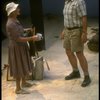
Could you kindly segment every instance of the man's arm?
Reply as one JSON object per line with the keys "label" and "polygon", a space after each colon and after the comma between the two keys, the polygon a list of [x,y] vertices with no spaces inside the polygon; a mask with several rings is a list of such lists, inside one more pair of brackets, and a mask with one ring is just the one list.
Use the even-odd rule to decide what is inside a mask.
{"label": "man's arm", "polygon": [[83,34],[87,34],[87,16],[83,16],[82,19],[82,30]]}
{"label": "man's arm", "polygon": [[87,40],[87,16],[83,16],[82,19],[82,34],[81,38],[83,43],[85,43]]}

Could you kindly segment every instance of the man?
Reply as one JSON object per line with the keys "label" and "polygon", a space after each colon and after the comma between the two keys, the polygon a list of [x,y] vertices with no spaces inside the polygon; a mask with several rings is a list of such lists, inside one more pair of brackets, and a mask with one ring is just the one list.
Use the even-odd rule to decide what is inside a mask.
{"label": "man", "polygon": [[[62,33],[61,34],[61,39],[64,39],[63,47],[64,47],[70,63],[72,67],[73,70],[72,73],[65,77],[65,80],[75,79],[76,78],[80,78],[80,75],[77,64],[77,57],[79,61],[79,62],[84,73],[84,80],[81,85],[83,87],[84,87],[88,86],[91,82],[90,76],[89,76],[87,60],[86,59],[83,52],[84,46],[84,44],[87,40],[87,17],[85,1],[83,0],[66,0],[65,3],[63,11],[64,17],[64,29]],[[76,54],[76,55],[74,54],[75,52]]]}

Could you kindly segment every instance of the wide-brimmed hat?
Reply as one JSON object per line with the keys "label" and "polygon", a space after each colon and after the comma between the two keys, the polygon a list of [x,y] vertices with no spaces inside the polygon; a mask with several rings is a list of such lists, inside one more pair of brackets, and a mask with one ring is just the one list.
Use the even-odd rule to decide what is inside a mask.
{"label": "wide-brimmed hat", "polygon": [[20,4],[16,4],[13,2],[9,3],[6,5],[7,16],[9,16],[12,12],[16,10],[16,9],[19,5]]}

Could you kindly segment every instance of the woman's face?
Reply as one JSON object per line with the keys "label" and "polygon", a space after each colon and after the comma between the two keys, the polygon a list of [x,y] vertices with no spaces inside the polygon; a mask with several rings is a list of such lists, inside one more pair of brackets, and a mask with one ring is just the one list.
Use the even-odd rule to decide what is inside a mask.
{"label": "woman's face", "polygon": [[20,8],[18,6],[15,11],[12,13],[16,16],[20,15]]}
{"label": "woman's face", "polygon": [[20,9],[21,8],[17,7],[16,12],[17,15],[20,15]]}

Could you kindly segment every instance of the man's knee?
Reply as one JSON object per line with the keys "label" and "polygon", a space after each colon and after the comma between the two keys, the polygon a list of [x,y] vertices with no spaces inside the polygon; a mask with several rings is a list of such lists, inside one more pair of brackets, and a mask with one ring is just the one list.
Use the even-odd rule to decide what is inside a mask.
{"label": "man's knee", "polygon": [[78,51],[80,52],[76,52],[76,56],[79,58],[82,58],[80,57],[84,56],[83,51]]}
{"label": "man's knee", "polygon": [[66,49],[66,52],[67,56],[71,56],[75,54],[70,50],[72,49]]}

